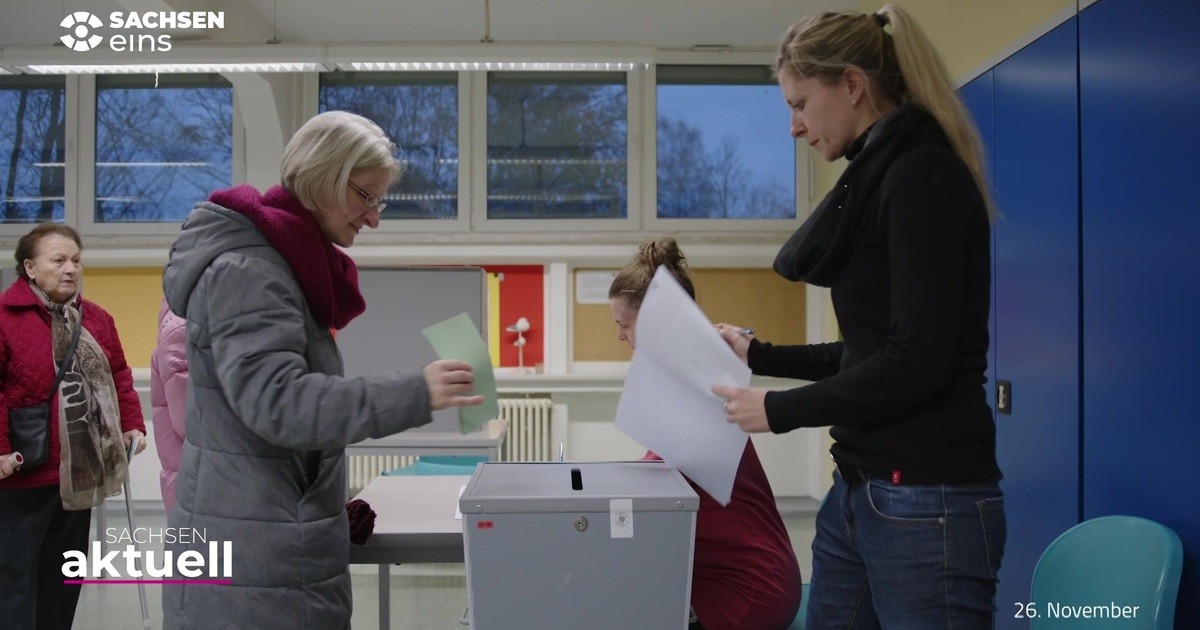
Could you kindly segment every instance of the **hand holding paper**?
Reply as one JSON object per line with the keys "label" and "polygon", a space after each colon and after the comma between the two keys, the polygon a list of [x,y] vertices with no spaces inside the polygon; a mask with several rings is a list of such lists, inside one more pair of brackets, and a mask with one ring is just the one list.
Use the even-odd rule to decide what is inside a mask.
{"label": "hand holding paper", "polygon": [[723,407],[729,421],[737,423],[743,430],[749,433],[760,433],[769,431],[770,427],[765,408],[765,400],[766,390],[755,388],[740,388],[718,385],[713,387],[713,393],[726,400]]}
{"label": "hand holding paper", "polygon": [[[439,384],[446,387],[438,393],[446,395],[447,406],[459,406],[460,432],[465,433],[477,430],[487,422],[499,415],[495,379],[487,349],[479,332],[466,313],[463,313],[427,328],[422,331],[443,361],[434,362],[425,369],[428,383],[432,367]],[[477,395],[470,397],[462,396],[472,390]],[[435,386],[430,384],[431,398]]]}
{"label": "hand holding paper", "polygon": [[485,401],[482,395],[468,396],[474,389],[474,377],[471,365],[465,362],[454,359],[443,359],[431,363],[423,369],[430,395],[430,406],[434,411],[451,407],[477,405]]}
{"label": "hand holding paper", "polygon": [[744,388],[750,383],[750,369],[742,363],[692,300],[668,271],[659,267],[639,310],[636,325],[637,345],[618,407],[616,427],[657,454],[669,464],[677,468],[725,506],[730,501],[734,479],[749,437],[738,426],[727,421],[723,406],[724,400],[711,392],[714,385]]}

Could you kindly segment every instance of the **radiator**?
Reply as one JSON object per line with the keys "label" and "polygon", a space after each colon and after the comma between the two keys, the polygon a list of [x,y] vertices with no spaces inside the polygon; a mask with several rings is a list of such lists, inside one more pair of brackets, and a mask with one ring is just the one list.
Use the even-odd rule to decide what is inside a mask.
{"label": "radiator", "polygon": [[500,416],[509,420],[508,430],[506,440],[501,450],[501,461],[551,461],[553,452],[551,435],[553,404],[550,398],[501,398],[499,402],[500,406]]}
{"label": "radiator", "polygon": [[[500,450],[500,461],[550,461],[554,458],[552,440],[553,402],[548,398],[499,398],[500,417],[508,419],[509,423],[506,439]],[[348,483],[351,497],[384,472],[411,465],[418,459],[414,456],[371,456],[347,456]]]}
{"label": "radiator", "polygon": [[416,461],[416,456],[382,456],[378,455],[364,456],[347,456],[346,466],[348,473],[349,496],[353,496],[363,489],[369,482],[379,476],[384,472],[410,465]]}

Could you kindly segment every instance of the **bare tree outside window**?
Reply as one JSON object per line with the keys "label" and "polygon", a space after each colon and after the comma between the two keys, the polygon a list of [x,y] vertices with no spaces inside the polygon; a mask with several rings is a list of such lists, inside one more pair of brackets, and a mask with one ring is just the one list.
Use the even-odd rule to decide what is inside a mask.
{"label": "bare tree outside window", "polygon": [[454,73],[372,73],[334,72],[321,75],[319,111],[343,110],[361,115],[375,122],[399,147],[398,158],[405,164],[406,174],[386,193],[384,219],[428,219],[451,220],[458,217],[458,99],[457,78]]}
{"label": "bare tree outside window", "polygon": [[33,223],[45,221],[63,221],[65,214],[64,188],[65,168],[64,146],[65,138],[65,85],[62,78],[27,77],[0,77],[0,223]]}
{"label": "bare tree outside window", "polygon": [[232,86],[218,75],[159,75],[157,88],[153,76],[101,76],[97,78],[96,127],[95,220],[99,222],[179,222],[214,190],[228,187],[232,180]]}
{"label": "bare tree outside window", "polygon": [[787,110],[766,68],[729,66],[658,66],[657,177],[658,218],[792,219],[796,217],[795,142],[787,134]]}
{"label": "bare tree outside window", "polygon": [[487,217],[493,219],[625,218],[628,212],[627,195],[627,100],[626,79],[624,73],[567,73],[517,72],[488,74]]}

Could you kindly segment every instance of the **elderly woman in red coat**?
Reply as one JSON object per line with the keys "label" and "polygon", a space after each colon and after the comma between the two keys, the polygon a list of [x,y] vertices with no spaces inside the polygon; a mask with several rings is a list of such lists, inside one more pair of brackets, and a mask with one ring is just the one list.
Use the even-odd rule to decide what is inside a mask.
{"label": "elderly woman in red coat", "polygon": [[[0,616],[6,629],[70,628],[81,587],[63,584],[64,551],[87,551],[91,508],[119,491],[129,472],[125,451],[133,438],[143,436],[145,428],[140,405],[112,317],[99,306],[80,297],[81,265],[81,239],[75,230],[62,224],[40,224],[19,240],[15,253],[19,277],[0,297]],[[47,403],[48,455],[36,466],[13,448],[13,421],[18,411]],[[54,388],[60,362],[66,366],[59,386]]]}

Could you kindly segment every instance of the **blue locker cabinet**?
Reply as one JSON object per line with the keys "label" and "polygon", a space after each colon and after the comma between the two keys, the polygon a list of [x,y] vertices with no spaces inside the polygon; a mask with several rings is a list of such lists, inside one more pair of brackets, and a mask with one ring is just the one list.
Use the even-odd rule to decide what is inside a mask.
{"label": "blue locker cabinet", "polygon": [[1078,522],[1079,508],[1079,230],[1076,59],[1076,22],[1073,18],[1009,58],[965,88],[962,95],[975,116],[988,147],[995,198],[1003,217],[994,225],[993,336],[992,402],[995,407],[995,379],[1011,382],[1011,414],[996,413],[999,464],[1004,472],[1008,538],[997,597],[998,625],[1003,628],[1028,628],[1028,621],[1015,618],[1018,602],[1028,602],[1032,571],[1043,549],[1058,535]]}
{"label": "blue locker cabinet", "polygon": [[1200,628],[1200,493],[1196,462],[1200,460],[1200,418],[1194,396],[1200,382],[1200,202],[1195,186],[1200,175],[1195,158],[1200,140],[1200,3],[1195,0],[1102,0],[1080,13],[1080,72],[1082,152],[1083,248],[1083,518],[1125,513],[1156,520],[1172,528],[1182,539],[1185,556],[1176,628]]}

